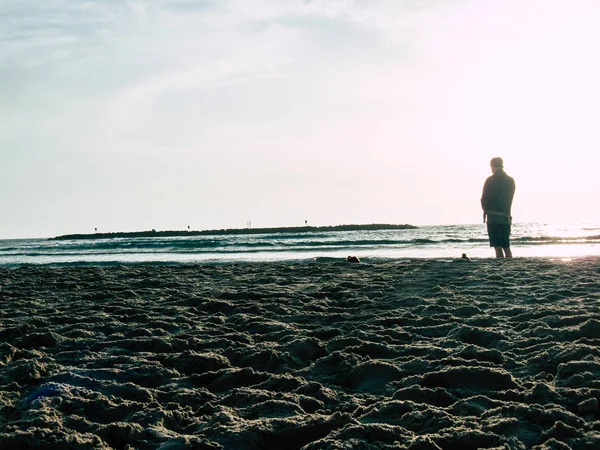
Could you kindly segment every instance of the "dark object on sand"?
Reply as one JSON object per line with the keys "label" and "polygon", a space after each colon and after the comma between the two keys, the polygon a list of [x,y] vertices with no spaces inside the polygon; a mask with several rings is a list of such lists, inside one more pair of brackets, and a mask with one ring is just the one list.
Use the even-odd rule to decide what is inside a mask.
{"label": "dark object on sand", "polygon": [[348,262],[355,263],[359,263],[360,261],[358,257],[354,256],[348,256],[347,259]]}
{"label": "dark object on sand", "polygon": [[462,253],[462,257],[461,257],[462,259],[467,261],[471,261],[471,260],[467,255],[466,253]]}

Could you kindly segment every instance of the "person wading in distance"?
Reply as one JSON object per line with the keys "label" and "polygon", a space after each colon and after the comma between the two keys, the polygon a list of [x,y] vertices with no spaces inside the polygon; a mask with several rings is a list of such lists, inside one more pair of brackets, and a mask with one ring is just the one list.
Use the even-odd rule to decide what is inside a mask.
{"label": "person wading in distance", "polygon": [[513,178],[507,175],[504,171],[504,164],[502,158],[496,157],[491,159],[490,164],[493,175],[487,178],[484,185],[481,201],[481,205],[483,210],[483,220],[487,225],[487,229],[490,245],[490,247],[494,247],[497,258],[512,258],[512,252],[510,246],[510,237],[512,220],[511,213],[511,208],[515,190],[515,182]]}

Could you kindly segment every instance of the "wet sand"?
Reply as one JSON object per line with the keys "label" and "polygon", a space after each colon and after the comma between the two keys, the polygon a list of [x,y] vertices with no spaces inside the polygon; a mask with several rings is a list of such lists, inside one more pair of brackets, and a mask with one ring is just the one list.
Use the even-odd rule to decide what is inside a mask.
{"label": "wet sand", "polygon": [[339,262],[302,264],[266,263],[214,266],[192,265],[0,269],[0,449],[9,449],[293,449],[600,449],[600,257],[566,261],[519,258],[507,261],[488,259],[469,261],[405,260],[372,264]]}

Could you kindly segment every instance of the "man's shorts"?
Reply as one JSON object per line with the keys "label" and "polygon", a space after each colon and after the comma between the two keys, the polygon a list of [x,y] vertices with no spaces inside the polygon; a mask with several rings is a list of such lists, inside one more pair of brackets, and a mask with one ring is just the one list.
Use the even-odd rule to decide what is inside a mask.
{"label": "man's shorts", "polygon": [[511,229],[511,223],[491,223],[487,222],[487,229],[490,243],[490,247],[495,247],[510,248],[510,242],[509,238]]}

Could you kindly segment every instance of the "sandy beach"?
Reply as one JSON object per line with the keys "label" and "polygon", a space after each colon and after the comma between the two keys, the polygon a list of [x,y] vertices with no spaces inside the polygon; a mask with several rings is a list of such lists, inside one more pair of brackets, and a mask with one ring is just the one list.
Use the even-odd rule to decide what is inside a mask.
{"label": "sandy beach", "polygon": [[471,261],[401,260],[371,264],[338,262],[297,264],[283,263],[160,266],[154,265],[0,269],[0,449],[305,449],[600,449],[599,399],[600,395],[600,257],[568,261],[520,258],[512,260],[483,259]]}

